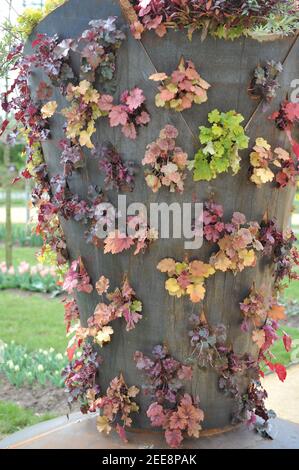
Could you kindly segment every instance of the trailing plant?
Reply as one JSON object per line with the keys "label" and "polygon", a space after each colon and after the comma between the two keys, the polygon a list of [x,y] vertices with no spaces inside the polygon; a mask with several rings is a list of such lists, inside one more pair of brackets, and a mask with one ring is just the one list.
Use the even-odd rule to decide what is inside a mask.
{"label": "trailing plant", "polygon": [[80,320],[80,313],[78,305],[76,300],[71,298],[66,298],[63,300],[64,310],[64,320],[66,327],[66,332],[69,333],[71,329],[71,327],[74,321],[77,325],[79,318]]}
{"label": "trailing plant", "polygon": [[133,90],[125,90],[121,95],[120,100],[120,104],[111,106],[109,114],[110,124],[111,127],[116,127],[120,125],[122,128],[122,132],[127,138],[135,140],[137,136],[138,129],[142,126],[146,126],[150,121],[150,117],[145,104],[146,99],[143,92],[140,88],[135,87]]}
{"label": "trailing plant", "polygon": [[270,103],[276,96],[276,92],[280,87],[279,80],[278,82],[277,76],[283,71],[283,67],[281,63],[272,60],[266,62],[265,65],[258,65],[254,71],[253,77],[250,85],[249,90],[250,95],[254,98],[259,98],[263,100],[267,103]]}
{"label": "trailing plant", "polygon": [[[298,174],[298,165],[287,151],[281,148],[276,148],[272,151],[271,147],[265,139],[257,137],[255,146],[250,154],[251,172],[250,180],[258,186],[260,186],[265,183],[275,181],[278,188],[284,187],[289,183],[296,184],[296,177]],[[279,170],[276,174],[272,171],[271,167],[278,168]]]}
{"label": "trailing plant", "polygon": [[116,71],[116,54],[122,43],[126,37],[123,31],[117,29],[116,22],[118,17],[110,17],[105,20],[100,19],[89,22],[90,29],[85,30],[79,38],[78,43],[80,49],[81,61],[81,65],[80,74],[81,78],[89,81],[94,82],[97,77],[100,81],[105,84],[113,79]]}
{"label": "trailing plant", "polygon": [[144,165],[149,165],[150,169],[145,171],[145,177],[147,184],[152,190],[153,192],[157,192],[163,185],[169,188],[170,192],[183,192],[184,188],[184,180],[186,177],[186,172],[188,156],[181,148],[176,146],[176,139],[178,136],[178,132],[176,128],[170,125],[166,125],[164,129],[162,129],[157,140],[147,145],[145,156],[141,163]]}
{"label": "trailing plant", "polygon": [[139,393],[139,389],[135,386],[128,387],[122,374],[112,380],[107,390],[106,395],[100,397],[95,403],[95,409],[100,410],[101,415],[97,417],[97,428],[99,432],[109,434],[114,426],[115,423],[119,418],[122,424],[116,423],[115,428],[121,439],[127,444],[126,428],[130,428],[132,424],[131,414],[139,411],[139,407],[134,400]]}
{"label": "trailing plant", "polygon": [[103,359],[92,349],[91,345],[87,344],[83,344],[82,353],[80,357],[69,363],[62,373],[65,381],[65,388],[68,395],[68,401],[69,405],[78,401],[80,404],[80,409],[82,413],[86,414],[90,409],[89,397],[96,399],[99,397],[100,390],[96,382],[96,377],[98,373],[98,369]]}
{"label": "trailing plant", "polygon": [[135,184],[135,170],[136,164],[132,161],[124,162],[122,158],[113,145],[110,142],[106,144],[98,146],[92,150],[92,156],[98,159],[99,169],[104,172],[105,176],[104,184],[106,190],[116,189],[118,191],[133,191]]}
{"label": "trailing plant", "polygon": [[77,138],[81,147],[94,148],[91,138],[96,130],[95,125],[96,120],[101,117],[108,116],[113,98],[108,95],[101,95],[97,90],[93,88],[91,83],[83,79],[77,87],[71,84],[68,85],[66,93],[66,98],[71,104],[69,108],[64,108],[61,112],[67,118],[66,135],[69,139],[76,141]]}
{"label": "trailing plant", "polygon": [[157,107],[164,107],[172,109],[178,112],[181,112],[192,107],[193,103],[198,104],[202,104],[208,100],[207,91],[211,86],[204,80],[203,80],[196,70],[194,63],[190,60],[186,62],[182,56],[178,68],[169,76],[164,73],[157,73],[150,76],[149,79],[155,81],[162,81],[163,84],[159,87],[159,92],[156,96],[155,102]]}
{"label": "trailing plant", "polygon": [[211,127],[200,126],[199,141],[203,148],[199,149],[196,155],[192,166],[194,169],[194,181],[204,180],[209,181],[216,178],[220,174],[227,171],[231,168],[234,175],[240,170],[240,159],[239,151],[248,148],[249,139],[245,134],[244,130],[241,124],[244,119],[242,115],[232,111],[225,113],[221,113],[216,109],[209,113],[208,117]]}
{"label": "trailing plant", "polygon": [[299,254],[297,249],[294,245],[297,239],[292,231],[288,230],[284,233],[278,230],[277,223],[273,220],[268,221],[264,220],[261,224],[261,227],[259,235],[259,239],[263,246],[263,254],[268,257],[275,266],[274,271],[274,280],[276,289],[281,290],[285,287],[282,283],[285,278],[289,280],[298,279],[299,275],[294,268],[299,265]]}
{"label": "trailing plant", "polygon": [[170,295],[179,298],[183,296],[188,295],[193,303],[201,302],[204,299],[206,291],[205,286],[205,280],[215,273],[215,269],[211,265],[203,263],[202,261],[194,261],[190,262],[186,261],[182,262],[177,262],[173,259],[169,258],[165,258],[157,265],[157,269],[163,273],[167,273],[169,279],[165,282],[165,287],[169,294]]}
{"label": "trailing plant", "polygon": [[276,127],[280,130],[285,132],[292,146],[292,149],[298,159],[299,159],[299,143],[294,139],[292,134],[295,126],[298,126],[299,120],[299,103],[294,103],[287,101],[282,102],[278,111],[274,113],[270,116],[270,119],[274,120]]}
{"label": "trailing plant", "polygon": [[[244,422],[245,420],[249,427],[254,427],[255,431],[265,438],[272,439],[272,437],[270,433],[268,424],[269,420],[275,418],[277,414],[272,410],[268,410],[265,405],[265,400],[269,397],[266,391],[262,386],[259,380],[251,380],[247,390],[238,400],[236,403],[235,412],[233,423]],[[264,422],[257,421],[258,416]]]}
{"label": "trailing plant", "polygon": [[[227,345],[227,334],[225,326],[221,324],[211,327],[208,323],[203,312],[200,316],[193,315],[190,319],[192,329],[189,333],[192,350],[189,360],[201,368],[211,367],[219,374],[219,389],[229,397],[235,398],[235,408],[232,420],[233,423],[248,421],[246,422],[251,425],[256,425],[256,416],[260,416],[264,421],[264,429],[266,429],[266,424],[269,419],[274,416],[273,411],[267,411],[264,401],[267,397],[266,393],[262,388],[259,382],[260,369],[258,361],[254,359],[250,355],[246,354],[242,356],[235,354],[232,348]],[[240,385],[240,377],[245,375],[251,380],[248,389],[245,393]]]}
{"label": "trailing plant", "polygon": [[179,447],[184,438],[184,433],[189,436],[198,438],[204,416],[203,412],[199,407],[199,400],[182,391],[183,385],[182,381],[191,380],[192,376],[192,368],[182,364],[169,355],[167,347],[159,345],[154,348],[152,353],[153,360],[146,356],[141,352],[137,351],[134,356],[137,368],[144,371],[148,379],[149,385],[144,387],[145,393],[151,395],[156,401],[151,404],[147,411],[147,415],[150,419],[152,426],[157,427],[162,427],[165,432],[166,443],[173,448]]}

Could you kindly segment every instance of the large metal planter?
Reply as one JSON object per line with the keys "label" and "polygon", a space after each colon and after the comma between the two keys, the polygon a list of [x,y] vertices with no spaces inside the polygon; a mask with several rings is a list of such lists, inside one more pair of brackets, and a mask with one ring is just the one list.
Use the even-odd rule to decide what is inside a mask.
{"label": "large metal planter", "polygon": [[[293,38],[263,43],[248,39],[242,39],[232,42],[207,38],[203,43],[196,32],[191,43],[184,32],[170,32],[162,40],[153,33],[146,33],[139,43],[128,32],[127,39],[119,51],[116,97],[124,90],[138,86],[144,90],[152,119],[148,127],[142,128],[136,141],[125,139],[119,129],[111,129],[106,120],[99,120],[94,143],[112,141],[125,159],[141,163],[147,144],[155,140],[165,124],[173,124],[180,132],[178,143],[193,158],[198,140],[198,125],[207,125],[207,113],[215,108],[225,111],[234,109],[243,114],[248,125],[247,132],[251,136],[250,149],[257,137],[263,136],[273,145],[287,148],[285,134],[277,130],[267,116],[276,109],[289,90],[290,82],[298,76],[298,63],[299,43]],[[149,354],[154,346],[163,342],[168,345],[171,353],[175,358],[184,362],[189,353],[188,320],[191,313],[200,309],[187,299],[170,298],[164,286],[165,278],[155,267],[163,257],[172,257],[180,261],[187,254],[192,259],[208,260],[213,248],[205,243],[201,250],[185,252],[183,240],[160,240],[154,243],[146,253],[135,256],[131,252],[119,255],[104,255],[102,250],[87,244],[84,238],[84,227],[76,222],[61,220],[64,230],[71,259],[81,257],[94,284],[102,273],[112,281],[112,287],[120,286],[124,272],[128,273],[130,281],[144,305],[143,318],[134,331],[127,333],[120,323],[114,325],[115,333],[110,344],[100,351],[105,360],[101,370],[100,383],[104,390],[112,379],[122,371],[128,384],[141,386],[145,379],[134,365],[133,354],[137,349]],[[147,188],[141,165],[137,178],[135,190],[128,195],[128,202],[190,202],[196,197],[198,202],[206,201],[212,193],[216,201],[223,204],[227,218],[235,211],[243,212],[249,220],[261,221],[266,210],[271,218],[276,218],[280,228],[287,228],[294,192],[293,186],[278,191],[268,183],[260,189],[248,181],[249,151],[242,153],[242,170],[235,176],[228,174],[219,177],[210,184],[204,182],[194,183],[190,174],[183,195],[171,194],[165,189],[156,194]],[[271,267],[260,259],[255,268],[249,268],[235,276],[231,273],[218,273],[207,281],[207,294],[202,306],[211,325],[223,322],[227,326],[230,340],[237,353],[252,352],[251,337],[241,332],[239,302],[243,300],[255,280],[256,285],[265,284],[271,289]],[[156,71],[170,73],[175,70],[182,55],[195,63],[196,68],[211,85],[208,102],[181,113],[156,108],[154,99],[158,87],[147,78]],[[61,38],[76,37],[86,28],[90,20],[117,15],[121,24],[127,24],[117,0],[70,0],[55,11],[40,24],[35,32],[53,34],[58,33]],[[227,398],[219,391],[217,375],[211,370],[205,372],[195,369],[190,391],[201,398],[201,406],[205,413],[204,428],[223,427],[230,424],[234,400]],[[271,59],[284,62],[284,71],[280,77],[281,88],[271,108],[265,114],[260,110],[252,117],[258,103],[249,98],[247,90],[253,70],[258,63]],[[58,116],[52,121],[52,139],[42,145],[51,176],[61,173],[59,141],[63,136],[63,118]],[[73,174],[69,181],[72,191],[85,199],[89,184],[102,185],[103,177],[87,151],[87,168]],[[92,295],[79,294],[78,298],[83,326],[92,314],[99,299],[95,291]],[[135,427],[150,428],[150,423],[145,413],[150,400],[140,393],[137,400],[141,406],[141,412],[134,422]],[[111,203],[117,205],[117,192],[109,191]],[[40,78],[37,73],[33,78],[33,86],[37,85]],[[55,99],[61,103],[62,98],[57,91]]]}

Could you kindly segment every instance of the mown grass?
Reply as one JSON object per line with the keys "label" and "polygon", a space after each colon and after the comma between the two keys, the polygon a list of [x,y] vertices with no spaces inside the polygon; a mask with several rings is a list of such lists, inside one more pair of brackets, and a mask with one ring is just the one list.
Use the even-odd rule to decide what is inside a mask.
{"label": "mown grass", "polygon": [[7,435],[18,431],[28,426],[31,426],[35,424],[55,418],[55,415],[48,413],[41,415],[35,414],[32,410],[23,408],[12,402],[0,401],[0,439],[4,438]]}
{"label": "mown grass", "polygon": [[63,306],[60,299],[54,299],[38,294],[32,294],[28,295],[12,291],[2,291],[0,294],[0,339],[7,343],[13,340],[18,344],[27,346],[28,349],[32,351],[39,349],[48,349],[52,347],[55,351],[63,353],[66,349],[67,341],[65,334],[65,328],[63,319],[64,313]]}

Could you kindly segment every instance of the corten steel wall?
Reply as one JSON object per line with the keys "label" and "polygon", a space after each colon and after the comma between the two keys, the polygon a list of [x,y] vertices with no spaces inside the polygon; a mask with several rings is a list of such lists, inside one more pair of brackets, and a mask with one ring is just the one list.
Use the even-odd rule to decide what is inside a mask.
{"label": "corten steel wall", "polygon": [[[260,108],[248,126],[247,132],[251,138],[250,149],[258,136],[264,137],[274,146],[288,147],[284,133],[276,130],[273,122],[266,119],[285,97],[292,79],[299,77],[298,59],[299,42],[292,38],[262,44],[249,39],[240,39],[233,42],[207,38],[203,43],[196,32],[191,43],[184,32],[170,32],[162,40],[153,33],[146,33],[140,42],[135,40],[127,30],[127,39],[119,51],[117,65],[117,99],[123,90],[138,86],[144,90],[151,119],[149,126],[141,129],[135,142],[125,138],[119,128],[111,129],[106,118],[98,120],[94,144],[110,140],[127,160],[134,160],[141,165],[146,145],[157,138],[160,130],[169,122],[179,129],[178,145],[187,151],[191,160],[198,145],[198,125],[207,125],[207,113],[215,108],[225,111],[234,109],[243,114],[247,123],[259,103],[249,98],[247,90],[253,71],[258,63],[270,60],[285,62],[284,72],[279,77],[282,86],[271,108],[264,114]],[[216,246],[205,244],[201,250],[185,252],[182,240],[160,240],[154,243],[146,253],[134,256],[132,252],[118,255],[104,255],[102,250],[87,244],[84,239],[84,227],[75,221],[62,221],[71,260],[81,256],[94,284],[102,273],[112,281],[112,288],[120,285],[124,272],[128,273],[132,285],[144,305],[143,318],[132,332],[127,333],[121,321],[114,321],[112,342],[99,352],[105,358],[100,375],[100,382],[104,390],[114,377],[122,371],[128,384],[141,386],[145,377],[134,367],[133,354],[137,349],[149,354],[155,345],[165,342],[176,359],[185,361],[190,351],[188,334],[190,314],[199,311],[199,304],[192,304],[187,298],[179,299],[170,297],[164,288],[165,276],[157,271],[156,266],[162,258],[169,256],[181,261],[187,253],[191,259],[200,259],[207,262]],[[226,173],[210,183],[202,182],[194,183],[190,173],[182,195],[172,194],[165,188],[155,194],[146,186],[142,167],[140,167],[134,192],[128,195],[128,202],[185,202],[206,200],[213,194],[216,202],[223,204],[227,218],[235,211],[243,212],[249,220],[261,221],[264,214],[277,218],[280,228],[287,228],[294,192],[293,186],[279,191],[267,183],[260,189],[248,180],[249,151],[242,154],[241,171],[235,176]],[[253,283],[267,285],[270,291],[272,279],[269,265],[259,260],[255,268],[248,268],[235,276],[230,272],[218,273],[207,281],[207,294],[202,306],[211,325],[223,322],[227,326],[230,340],[236,353],[253,352],[251,338],[240,330],[241,320],[239,302],[244,299]],[[156,84],[147,78],[156,71],[170,73],[175,70],[182,55],[194,62],[197,70],[212,86],[208,93],[208,102],[181,113],[155,107]],[[116,15],[120,17],[119,24],[127,24],[117,0],[71,0],[43,20],[35,32],[53,34],[58,33],[61,38],[76,37],[87,27],[90,20]],[[221,427],[230,424],[234,400],[226,398],[218,389],[218,376],[212,371],[201,371],[195,368],[191,387],[186,387],[195,395],[199,394],[205,415],[204,428]],[[74,172],[69,181],[72,191],[86,199],[89,184],[102,186],[103,180],[95,160],[85,151],[87,164],[85,169]],[[64,118],[57,116],[51,121],[52,139],[42,145],[51,176],[62,172],[58,142],[63,136]],[[92,295],[78,294],[82,321],[84,325],[100,299],[95,291]],[[138,398],[142,410],[135,423],[139,427],[151,427],[145,413],[149,400],[140,394]],[[117,191],[108,191],[112,203],[117,204]],[[37,71],[33,77],[33,88],[37,86],[41,75]],[[62,105],[66,104],[58,92],[54,98]],[[73,67],[79,69],[75,57]]]}

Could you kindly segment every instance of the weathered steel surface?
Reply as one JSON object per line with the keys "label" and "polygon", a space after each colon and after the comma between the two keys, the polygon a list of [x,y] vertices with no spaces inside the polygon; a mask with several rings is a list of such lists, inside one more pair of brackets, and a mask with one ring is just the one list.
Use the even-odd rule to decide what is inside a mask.
{"label": "weathered steel surface", "polygon": [[[97,433],[95,418],[81,417],[77,414],[72,414],[69,419],[62,417],[42,423],[18,432],[0,442],[0,449],[99,449],[109,450],[122,449],[166,449],[167,445],[161,432],[146,431],[142,432],[128,432],[129,443],[122,443],[116,433],[112,433],[108,436]],[[202,433],[199,440],[189,438],[183,441],[183,449],[299,449],[299,424],[277,418],[273,423],[271,432],[274,438],[273,440],[265,439],[260,435],[249,430],[247,426],[238,426],[232,429],[227,428],[222,432],[215,432],[207,431]]]}
{"label": "weathered steel surface", "polygon": [[[141,42],[134,40],[128,31],[127,40],[121,47],[118,58],[116,98],[125,89],[137,86],[144,90],[152,120],[148,126],[140,131],[136,141],[125,139],[119,128],[110,129],[107,119],[99,119],[94,144],[110,140],[127,160],[134,160],[140,164],[145,152],[146,145],[156,139],[161,129],[168,123],[177,127],[180,132],[178,143],[193,157],[197,142],[198,126],[207,123],[207,113],[215,108],[225,111],[234,109],[243,114],[247,123],[258,104],[250,99],[247,90],[253,70],[259,62],[272,59],[282,61],[286,59],[284,72],[280,76],[281,88],[271,108],[265,114],[260,110],[249,124],[247,131],[251,138],[250,147],[254,145],[256,137],[263,136],[273,145],[286,146],[285,136],[267,118],[289,91],[290,81],[298,76],[298,63],[299,41],[294,45],[294,38],[261,44],[249,39],[242,39],[231,42],[207,38],[203,43],[196,32],[191,43],[183,32],[171,32],[162,40],[153,33],[146,33]],[[144,317],[133,332],[127,333],[122,322],[115,321],[113,341],[100,352],[105,360],[100,373],[100,382],[104,389],[121,370],[128,384],[142,385],[144,378],[136,368],[133,359],[134,351],[139,350],[150,353],[154,345],[164,342],[169,345],[171,353],[178,359],[184,361],[189,354],[188,319],[191,313],[199,310],[199,305],[192,305],[188,299],[176,299],[169,296],[164,287],[165,278],[155,267],[163,257],[185,258],[184,240],[159,240],[144,254],[103,255],[103,251],[85,243],[83,226],[73,221],[62,221],[71,260],[81,255],[94,284],[102,273],[112,281],[112,287],[119,286],[124,273],[128,273],[131,283],[144,305]],[[242,169],[237,176],[224,175],[209,183],[194,183],[189,176],[183,195],[171,194],[164,188],[156,195],[147,188],[141,166],[134,192],[128,196],[128,202],[176,202],[205,201],[212,193],[216,201],[223,204],[228,218],[235,211],[243,212],[249,220],[261,220],[267,210],[270,217],[276,217],[280,227],[287,227],[295,189],[276,190],[269,183],[260,189],[248,181],[249,152],[242,152]],[[231,273],[219,273],[207,281],[207,293],[203,307],[210,324],[222,322],[227,326],[230,340],[238,354],[252,349],[250,338],[241,332],[239,303],[247,294],[253,282],[271,287],[271,274],[269,266],[260,260],[255,268],[250,268],[235,276]],[[181,114],[156,108],[154,102],[158,86],[147,78],[156,71],[170,73],[176,69],[181,55],[193,60],[202,77],[213,85],[208,93],[209,101]],[[86,28],[90,20],[116,15],[120,17],[119,24],[126,24],[116,0],[70,0],[66,4],[56,10],[38,26],[37,31],[51,35],[57,33],[63,38],[76,37]],[[205,414],[205,428],[226,426],[230,423],[233,402],[218,391],[217,377],[213,371],[200,371],[195,369],[191,390],[193,394],[199,394]],[[101,185],[104,179],[90,153],[86,152],[86,169],[74,173],[70,180],[70,186],[73,192],[85,198],[89,184]],[[58,142],[63,136],[63,118],[56,117],[52,124],[52,140],[42,145],[51,176],[62,172]],[[99,298],[95,292],[91,295],[81,294],[78,298],[83,324],[93,312]],[[145,414],[148,399],[141,394],[138,398],[142,412],[136,419],[137,427],[150,427]],[[210,253],[216,248],[206,244],[199,250],[186,253],[193,259],[208,261]],[[108,195],[112,203],[117,204],[117,193],[111,190]],[[34,87],[39,81],[39,72],[33,78]],[[61,105],[65,104],[57,92],[56,98]]]}

